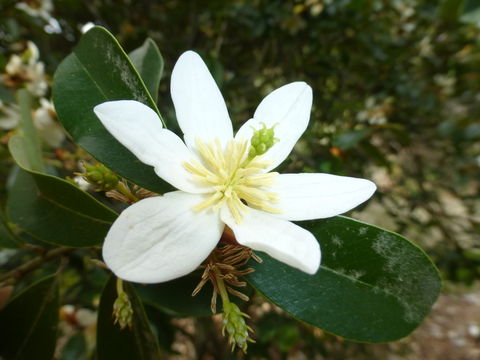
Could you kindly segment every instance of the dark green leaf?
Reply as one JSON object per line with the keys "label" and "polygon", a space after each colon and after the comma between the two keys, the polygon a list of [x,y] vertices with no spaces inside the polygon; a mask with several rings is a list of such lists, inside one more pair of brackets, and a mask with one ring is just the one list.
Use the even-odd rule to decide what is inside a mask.
{"label": "dark green leaf", "polygon": [[160,358],[160,352],[156,338],[152,331],[141,302],[138,297],[133,287],[129,283],[124,283],[124,289],[128,294],[134,313],[132,327],[121,330],[119,326],[114,324],[114,320],[112,316],[113,304],[117,297],[116,284],[116,278],[112,276],[105,288],[101,298],[98,317],[97,332],[97,360],[108,360],[112,359],[121,360],[148,360],[146,359],[157,360]]}
{"label": "dark green leaf", "polygon": [[104,238],[116,216],[114,212],[74,185],[60,178],[32,171],[25,162],[23,143],[21,137],[13,137],[9,143],[9,149],[15,160],[22,169],[18,171],[17,175],[9,191],[7,202],[7,215],[10,221],[31,235],[40,240],[59,245],[77,247],[93,246],[102,243]]}
{"label": "dark green leaf", "polygon": [[71,337],[65,345],[62,350],[62,354],[59,360],[88,360],[87,353],[87,346],[85,338],[83,332],[79,332]]}
{"label": "dark green leaf", "polygon": [[194,273],[169,282],[152,285],[139,285],[135,287],[144,302],[152,306],[175,316],[207,316],[212,315],[210,305],[212,289],[210,284],[206,284],[202,290],[194,297],[190,296],[201,279],[201,273]]}
{"label": "dark green leaf", "polygon": [[159,85],[163,73],[164,61],[159,49],[155,43],[151,38],[147,38],[142,46],[129,53],[129,57],[137,70],[155,102],[157,102]]}
{"label": "dark green leaf", "polygon": [[110,169],[122,176],[143,187],[156,192],[163,193],[173,188],[164,182],[154,173],[153,168],[142,163],[128,150],[124,147],[106,130],[93,112],[93,107],[105,101],[131,99],[139,101],[149,106],[158,113],[156,106],[143,82],[127,56],[113,36],[106,29],[99,27],[94,27],[84,35],[75,49],[59,66],[55,74],[53,86],[53,98],[58,115],[63,125],[77,143]]}
{"label": "dark green leaf", "polygon": [[58,280],[56,276],[49,276],[34,284],[15,297],[0,313],[0,354],[7,359],[28,360],[34,359],[39,360],[51,360],[55,349],[59,307]]}
{"label": "dark green leaf", "polygon": [[249,282],[269,299],[295,317],[320,328],[351,340],[370,342],[392,341],[404,337],[414,330],[429,312],[439,293],[441,283],[437,270],[423,251],[415,245],[399,235],[355,220],[343,217],[335,217],[329,219],[305,222],[300,225],[312,232],[320,242],[323,256],[321,268],[315,275],[311,276],[274,260],[265,254],[261,254],[264,263],[260,264],[251,263],[257,270],[246,278]]}
{"label": "dark green leaf", "polygon": [[14,236],[9,228],[5,218],[4,218],[3,214],[0,214],[0,248],[18,248],[20,244],[18,239]]}
{"label": "dark green leaf", "polygon": [[[211,305],[211,301],[213,289],[211,284],[208,281],[196,296],[191,295],[194,290],[201,280],[202,272],[197,271],[185,276],[168,282],[151,285],[137,285],[136,288],[139,295],[145,303],[157,309],[159,309],[173,316],[212,316]],[[253,295],[253,289],[249,286],[237,289],[248,296]],[[237,297],[232,297],[232,301],[238,304],[245,303]],[[220,302],[217,307],[218,312],[222,310]]]}

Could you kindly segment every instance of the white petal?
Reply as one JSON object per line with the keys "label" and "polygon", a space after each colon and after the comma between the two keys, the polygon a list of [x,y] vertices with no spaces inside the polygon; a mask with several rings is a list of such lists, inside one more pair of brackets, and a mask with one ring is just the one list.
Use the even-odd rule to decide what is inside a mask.
{"label": "white petal", "polygon": [[337,215],[341,214],[357,206],[370,198],[376,189],[376,185],[372,182],[365,179],[325,174],[284,174],[280,175],[276,178],[276,182],[270,189],[270,191],[277,193],[280,199],[280,203],[275,203],[275,207],[280,209],[282,213],[272,215],[284,219],[297,221],[331,217]]}
{"label": "white petal", "polygon": [[195,138],[198,137],[204,141],[208,141],[214,138],[217,138],[224,142],[232,139],[233,133],[231,121],[226,106],[225,102],[218,87],[205,64],[198,54],[192,51],[187,51],[180,56],[172,72],[171,81],[171,93],[179,125],[184,134],[184,138],[187,145],[190,149],[195,149]]}
{"label": "white petal", "polygon": [[139,160],[148,165],[154,166],[156,173],[163,179],[179,189],[188,192],[197,193],[206,192],[193,179],[191,174],[185,168],[182,162],[190,160],[196,156],[188,149],[180,138],[172,132],[162,128],[162,124],[156,113],[149,107],[139,102],[130,100],[104,102],[93,109],[95,113],[106,128],[113,136],[136,156]]}
{"label": "white petal", "polygon": [[246,122],[238,131],[235,138],[249,140],[253,134],[253,129],[262,129],[262,122],[269,128],[277,124],[274,129],[275,137],[280,140],[270,149],[265,153],[264,158],[273,161],[267,170],[268,171],[276,167],[287,158],[294,146],[305,130],[308,125],[312,103],[312,90],[310,86],[303,82],[295,82],[283,86],[268,94],[259,105],[255,113],[253,118]]}
{"label": "white petal", "polygon": [[220,239],[224,226],[216,212],[194,212],[191,208],[203,200],[202,196],[190,194],[178,191],[165,194],[164,196],[144,199],[125,209],[111,227],[103,245],[103,257],[106,263],[117,277],[130,281],[144,283],[153,283],[169,281],[187,274],[195,270],[214,248]]}
{"label": "white petal", "polygon": [[255,250],[263,251],[274,258],[291,266],[313,275],[319,268],[321,257],[321,253],[319,244],[313,235],[308,231],[290,222],[272,217],[268,214],[254,209],[250,209],[244,215],[242,222],[238,225],[234,219],[226,206],[221,212],[221,219],[233,230],[236,239],[239,244],[249,247]]}

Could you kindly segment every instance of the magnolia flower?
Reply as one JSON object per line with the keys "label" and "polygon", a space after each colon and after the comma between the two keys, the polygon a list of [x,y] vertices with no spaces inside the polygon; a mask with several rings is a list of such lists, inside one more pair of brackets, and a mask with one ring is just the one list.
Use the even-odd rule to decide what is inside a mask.
{"label": "magnolia flower", "polygon": [[153,166],[157,175],[178,189],[162,196],[143,199],[124,210],[109,230],[103,248],[103,256],[106,263],[117,276],[130,281],[146,283],[164,282],[187,274],[196,269],[216,246],[226,225],[232,230],[239,244],[264,252],[276,259],[310,274],[314,274],[319,269],[321,254],[319,244],[310,232],[288,220],[306,220],[330,217],[347,211],[368,199],[376,189],[375,185],[368,180],[324,174],[279,174],[271,171],[285,160],[308,124],[312,102],[312,90],[305,82],[296,82],[285,85],[269,94],[259,105],[253,117],[242,126],[235,136],[223,97],[204,63],[196,53],[188,51],[179,58],[172,72],[171,92],[176,114],[185,142],[172,132],[163,128],[158,116],[152,109],[138,102],[127,100],[106,102],[94,107],[96,115],[112,135],[144,163]]}

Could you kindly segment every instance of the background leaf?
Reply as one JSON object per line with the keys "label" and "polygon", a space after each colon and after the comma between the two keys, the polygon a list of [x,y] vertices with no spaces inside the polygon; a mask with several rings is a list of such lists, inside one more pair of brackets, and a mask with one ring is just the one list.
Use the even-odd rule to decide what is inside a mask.
{"label": "background leaf", "polygon": [[476,24],[480,24],[480,3],[476,0],[464,0],[463,3],[463,7],[460,12],[460,21],[467,23]]}
{"label": "background leaf", "polygon": [[55,349],[59,307],[59,303],[58,280],[56,276],[49,276],[32,285],[15,297],[0,313],[0,354],[7,359],[29,360],[33,359],[44,360],[51,360]]}
{"label": "background leaf", "polygon": [[18,239],[14,236],[8,226],[7,221],[4,216],[4,215],[0,213],[0,248],[19,248],[20,244]]}
{"label": "background leaf", "polygon": [[114,325],[114,321],[112,317],[113,304],[117,296],[116,287],[116,278],[112,276],[106,286],[101,297],[98,317],[97,332],[97,356],[98,360],[108,360],[112,359],[121,360],[148,360],[146,359],[157,360],[160,358],[160,352],[156,338],[152,331],[143,307],[133,287],[125,281],[123,286],[129,297],[134,312],[132,328],[125,328],[122,331],[118,325]]}
{"label": "background leaf", "polygon": [[370,342],[384,342],[398,339],[405,336],[415,329],[430,310],[440,291],[440,280],[437,270],[422,250],[399,235],[355,220],[343,217],[336,217],[328,219],[301,223],[300,225],[313,233],[321,244],[323,260],[320,270],[313,276],[304,273],[274,260],[265,254],[260,255],[264,262],[260,265],[252,261],[250,265],[255,267],[256,271],[247,277],[250,284],[273,302],[295,317],[320,328],[351,340]]}
{"label": "background leaf", "polygon": [[62,179],[49,175],[37,173],[28,168],[28,164],[24,163],[25,156],[22,138],[16,136],[9,141],[9,148],[12,155],[22,169],[19,170],[9,191],[7,201],[7,215],[9,220],[28,233],[38,239],[46,242],[64,246],[83,247],[97,245],[103,242],[106,234],[117,215],[111,210],[74,185]]}
{"label": "background leaf", "polygon": [[20,127],[23,137],[18,137],[24,141],[22,145],[24,149],[25,159],[28,163],[31,169],[40,172],[45,171],[42,159],[41,147],[37,132],[34,126],[31,114],[32,108],[32,98],[27,89],[20,89],[17,93],[18,101],[20,109]]}
{"label": "background leaf", "polygon": [[143,82],[127,56],[113,36],[106,29],[99,27],[94,27],[84,35],[74,50],[59,66],[55,74],[53,86],[53,98],[59,118],[66,129],[77,143],[90,153],[94,157],[113,171],[139,185],[152,191],[163,193],[173,188],[164,182],[154,173],[153,168],[142,163],[128,150],[109,134],[93,112],[93,107],[105,101],[131,99],[139,101],[149,106],[159,114],[158,110]]}
{"label": "background leaf", "polygon": [[155,102],[158,100],[158,96],[159,84],[163,73],[164,61],[159,49],[156,44],[151,38],[147,38],[142,46],[129,53],[129,57],[133,64],[137,70]]}
{"label": "background leaf", "polygon": [[344,132],[336,136],[333,140],[333,144],[344,150],[347,150],[351,148],[356,146],[359,142],[365,139],[370,133],[370,129],[363,129],[359,130],[353,130]]}

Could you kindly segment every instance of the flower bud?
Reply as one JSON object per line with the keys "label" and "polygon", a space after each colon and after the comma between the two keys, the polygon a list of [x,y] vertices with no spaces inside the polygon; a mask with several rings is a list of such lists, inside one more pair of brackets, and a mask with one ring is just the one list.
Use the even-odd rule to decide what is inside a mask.
{"label": "flower bud", "polygon": [[99,190],[108,191],[112,190],[118,185],[119,179],[117,175],[116,175],[102,164],[92,165],[85,164],[85,173],[82,174],[84,179],[88,182],[99,187]]}

